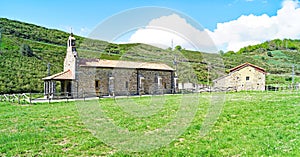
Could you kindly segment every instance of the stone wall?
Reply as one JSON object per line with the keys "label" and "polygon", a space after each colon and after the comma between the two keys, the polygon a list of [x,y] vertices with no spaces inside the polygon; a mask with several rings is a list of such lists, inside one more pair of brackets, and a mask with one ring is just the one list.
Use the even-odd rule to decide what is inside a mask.
{"label": "stone wall", "polygon": [[[172,85],[172,73],[171,71],[167,71],[143,70],[139,70],[139,74],[140,74],[144,77],[143,92],[145,94],[154,94],[158,92],[159,93],[163,92],[164,93],[171,93]],[[162,79],[159,81],[161,81],[160,85],[158,85],[158,78]]]}
{"label": "stone wall", "polygon": [[[242,69],[231,74],[232,81],[233,79],[238,91],[245,90],[265,90],[265,74],[259,71],[252,67],[249,66]],[[246,79],[246,77],[249,77],[249,80]]]}
{"label": "stone wall", "polygon": [[77,72],[76,73],[76,77],[77,87],[78,87],[76,91],[77,91],[78,95],[78,97],[91,96],[96,96],[95,85],[95,80],[96,68],[83,68],[79,67]]}
{"label": "stone wall", "polygon": [[[165,93],[171,93],[172,85],[172,71],[147,70],[127,69],[98,68],[84,67],[79,67],[76,76],[76,81],[74,81],[74,86],[72,86],[72,91],[77,92],[76,96],[81,97],[86,96],[111,96],[126,95],[149,94],[153,94],[159,89]],[[157,78],[161,78],[161,86],[158,87]],[[99,88],[96,89],[95,86],[96,81],[99,81]],[[143,79],[140,80],[141,75]]]}
{"label": "stone wall", "polygon": [[113,69],[112,71],[112,75],[114,79],[113,88],[114,86],[114,94],[117,95],[132,95],[137,94],[137,71],[134,69]]}
{"label": "stone wall", "polygon": [[[265,74],[261,72],[250,66],[249,66],[234,72],[228,74],[227,76],[215,81],[214,83],[214,87],[223,88],[221,87],[226,88],[230,87],[234,88],[238,91],[247,90],[258,90],[262,91],[265,90]],[[247,81],[246,77],[250,78]]]}

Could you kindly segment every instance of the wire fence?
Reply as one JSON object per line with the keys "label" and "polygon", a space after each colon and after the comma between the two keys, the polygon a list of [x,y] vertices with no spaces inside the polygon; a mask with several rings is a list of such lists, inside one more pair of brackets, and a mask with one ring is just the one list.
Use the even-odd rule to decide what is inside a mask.
{"label": "wire fence", "polygon": [[[171,89],[172,90],[166,89],[159,89],[151,91],[147,93],[140,91],[135,90],[117,91],[112,91],[102,92],[92,91],[72,92],[74,93],[69,92],[65,92],[47,93],[49,94],[41,93],[32,93],[34,92],[27,93],[5,94],[0,95],[0,102],[9,102],[21,104],[46,103],[45,102],[51,103],[52,102],[61,102],[65,101],[66,102],[78,100],[83,100],[83,101],[91,99],[110,98],[126,97],[135,96],[152,96],[156,95],[175,94],[188,94],[192,93],[215,92],[238,92],[236,87],[215,87],[205,86],[207,87],[195,88],[188,88],[175,90]],[[295,85],[283,85],[280,84],[276,85],[266,85],[264,90],[259,91],[264,92],[275,91],[273,92],[282,91],[299,91],[300,93],[300,88],[299,84]]]}
{"label": "wire fence", "polygon": [[157,90],[147,94],[139,92],[135,90],[129,91],[128,90],[124,91],[120,91],[114,92],[116,91],[102,92],[91,91],[75,92],[66,92],[46,93],[48,94],[42,93],[31,93],[33,92],[28,93],[8,94],[4,94],[0,95],[0,102],[9,102],[21,104],[43,103],[48,102],[48,103],[55,102],[60,102],[65,101],[65,102],[77,100],[82,100],[84,101],[89,99],[110,98],[115,98],[120,96],[124,97],[125,96],[129,97],[130,96],[157,95],[172,94],[176,93],[172,91],[174,90],[168,90],[165,89],[161,90]]}

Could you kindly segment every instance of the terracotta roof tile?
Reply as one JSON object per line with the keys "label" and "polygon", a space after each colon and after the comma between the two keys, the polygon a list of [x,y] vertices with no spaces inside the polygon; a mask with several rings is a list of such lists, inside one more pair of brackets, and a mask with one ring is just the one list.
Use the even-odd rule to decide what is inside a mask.
{"label": "terracotta roof tile", "polygon": [[162,63],[158,63],[140,62],[125,61],[115,60],[108,60],[90,59],[81,59],[79,62],[79,66],[86,67],[94,67],[119,68],[138,69],[146,69],[159,70],[163,70],[174,71],[174,69],[167,65]]}
{"label": "terracotta roof tile", "polygon": [[233,72],[241,69],[245,67],[250,66],[263,73],[266,73],[265,69],[264,69],[260,67],[247,62],[246,63],[239,65],[229,70],[231,72]]}
{"label": "terracotta roof tile", "polygon": [[73,78],[73,76],[71,70],[66,71],[62,72],[46,77],[41,79],[44,80],[72,80]]}

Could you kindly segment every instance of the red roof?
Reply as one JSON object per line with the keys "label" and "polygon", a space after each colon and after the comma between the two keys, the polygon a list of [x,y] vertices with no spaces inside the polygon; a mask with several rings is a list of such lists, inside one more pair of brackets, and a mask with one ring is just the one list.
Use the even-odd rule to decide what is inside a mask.
{"label": "red roof", "polygon": [[260,67],[247,62],[243,64],[242,64],[231,69],[230,68],[230,72],[232,72],[237,71],[244,68],[248,66],[250,66],[254,68],[260,72],[261,72],[265,74],[266,73],[265,69],[264,69]]}
{"label": "red roof", "polygon": [[138,69],[146,69],[161,70],[174,71],[174,69],[167,65],[162,63],[141,62],[124,61],[120,60],[109,60],[91,59],[81,59],[79,62],[79,66],[84,67],[90,67],[115,68],[119,68]]}
{"label": "red roof", "polygon": [[41,79],[44,80],[72,80],[73,78],[73,76],[71,70],[67,70],[67,71],[62,72],[46,77]]}

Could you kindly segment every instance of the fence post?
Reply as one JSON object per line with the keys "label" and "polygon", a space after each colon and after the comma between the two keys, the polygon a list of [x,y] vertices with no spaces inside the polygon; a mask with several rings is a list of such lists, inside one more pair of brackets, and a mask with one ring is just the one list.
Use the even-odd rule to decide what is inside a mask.
{"label": "fence post", "polygon": [[31,91],[29,96],[31,97],[29,97],[30,105],[32,105],[31,98],[32,100],[31,95],[32,97],[31,93]]}
{"label": "fence post", "polygon": [[68,103],[69,96],[69,92],[67,92],[67,101]]}
{"label": "fence post", "polygon": [[18,100],[18,104],[20,104],[20,94],[17,95]]}

